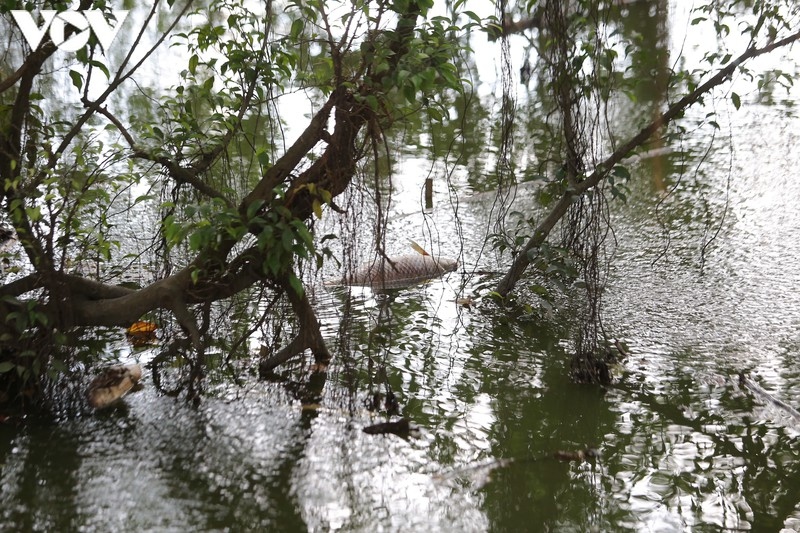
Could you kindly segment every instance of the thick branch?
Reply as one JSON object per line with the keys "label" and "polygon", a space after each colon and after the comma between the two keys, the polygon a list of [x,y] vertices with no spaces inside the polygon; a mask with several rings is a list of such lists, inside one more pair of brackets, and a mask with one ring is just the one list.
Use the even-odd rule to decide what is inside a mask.
{"label": "thick branch", "polygon": [[14,297],[18,297],[26,293],[40,288],[40,276],[34,273],[15,280],[0,287],[0,299],[7,296]]}
{"label": "thick branch", "polygon": [[[75,297],[72,302],[72,315],[76,324],[102,326],[126,326],[137,320],[146,313],[155,309],[174,309],[175,294],[185,294],[191,283],[191,269],[186,268],[171,276],[160,280],[140,290],[130,290],[119,287],[120,293],[124,290],[129,292],[116,297],[108,297],[97,299],[90,299],[86,296],[110,296],[115,289],[111,286],[100,284],[95,286],[85,283],[89,280],[71,279],[71,288]],[[87,292],[87,288],[95,292]]]}
{"label": "thick branch", "polygon": [[273,189],[287,178],[302,160],[322,138],[332,109],[345,89],[336,89],[331,95],[319,111],[314,115],[309,124],[292,145],[266,172],[254,189],[245,197],[240,206],[240,212],[246,213],[249,206],[256,201],[267,201],[271,199]]}
{"label": "thick branch", "polygon": [[[71,316],[75,324],[88,325],[125,326],[138,319],[147,312],[159,308],[172,310],[191,331],[191,324],[188,320],[188,306],[203,302],[209,302],[229,297],[261,280],[267,280],[263,267],[266,252],[251,247],[228,263],[227,255],[236,243],[226,239],[223,243],[200,253],[194,261],[176,274],[135,291],[60,274],[60,280],[67,285],[73,298],[64,305],[71,305]],[[357,153],[355,143],[356,136],[369,117],[365,106],[344,86],[334,91],[303,133],[278,161],[264,175],[261,181],[241,203],[240,210],[244,214],[253,201],[271,201],[274,187],[288,180],[299,164],[321,139],[328,139],[326,150],[310,167],[296,177],[291,189],[297,191],[305,183],[318,183],[334,196],[344,191],[353,175]],[[287,295],[300,321],[299,337],[282,352],[296,354],[298,349],[312,349],[319,361],[327,360],[329,355],[319,330],[319,323],[306,296],[297,295],[284,279],[272,279]],[[412,35],[416,14],[408,14],[399,21],[393,50],[404,52],[406,40]],[[306,218],[312,214],[308,204],[295,194],[288,196],[287,204],[296,218]],[[325,135],[325,127],[334,108],[336,108],[336,124],[332,136]],[[116,123],[114,117],[99,105],[102,99],[92,103],[92,108]],[[40,283],[29,279],[26,284],[10,288],[17,292]],[[201,272],[199,279],[193,282],[192,275],[199,268]],[[134,146],[133,139],[128,135],[125,139]],[[119,128],[123,135],[127,133],[124,128]]]}
{"label": "thick branch", "polygon": [[314,355],[316,363],[326,364],[330,359],[330,354],[326,346],[320,330],[320,324],[306,294],[298,295],[285,279],[282,284],[285,293],[290,301],[293,310],[299,321],[299,330],[293,340],[276,354],[261,361],[259,368],[259,372],[262,377],[268,374],[276,367],[301,354],[309,348]]}

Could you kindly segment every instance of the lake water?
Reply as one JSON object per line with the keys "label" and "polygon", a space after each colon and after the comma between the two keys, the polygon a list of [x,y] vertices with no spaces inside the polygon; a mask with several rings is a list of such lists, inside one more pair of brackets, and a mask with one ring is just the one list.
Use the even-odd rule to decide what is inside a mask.
{"label": "lake water", "polygon": [[[545,309],[522,281],[519,299],[532,305],[501,308],[487,298],[509,261],[483,244],[493,230],[494,196],[470,185],[470,170],[495,157],[489,149],[463,165],[449,165],[403,148],[395,164],[394,191],[386,233],[389,252],[406,252],[409,237],[442,255],[459,258],[460,270],[430,283],[386,294],[324,287],[327,271],[309,279],[309,290],[335,357],[326,373],[312,373],[309,360],[289,364],[275,381],[262,381],[245,371],[239,383],[215,378],[199,408],[157,392],[146,370],[143,390],[128,396],[118,408],[98,413],[72,409],[45,419],[29,418],[23,425],[0,424],[0,529],[23,531],[622,531],[800,530],[800,433],[795,419],[738,384],[737,372],[745,371],[765,390],[798,409],[800,390],[800,210],[798,89],[762,100],[744,84],[742,108],[735,111],[722,93],[716,101],[720,130],[704,127],[686,135],[668,154],[635,162],[627,203],[611,202],[614,236],[604,302],[606,328],[629,346],[630,355],[614,368],[615,382],[609,387],[573,384],[568,375],[574,316]],[[365,434],[362,428],[387,420],[387,409],[408,418],[416,431],[406,437]],[[425,209],[421,191],[427,176],[435,177],[434,208]],[[369,250],[371,235],[350,229],[357,256]],[[515,209],[528,206],[536,189],[525,185],[516,192]],[[553,455],[596,449],[600,457],[568,461]],[[349,227],[331,216],[329,229],[346,236]],[[122,356],[148,362],[154,351],[128,352]],[[697,109],[685,118],[687,125],[702,118],[709,109]],[[476,303],[467,308],[454,301],[469,295]],[[565,295],[565,310],[580,292]]]}

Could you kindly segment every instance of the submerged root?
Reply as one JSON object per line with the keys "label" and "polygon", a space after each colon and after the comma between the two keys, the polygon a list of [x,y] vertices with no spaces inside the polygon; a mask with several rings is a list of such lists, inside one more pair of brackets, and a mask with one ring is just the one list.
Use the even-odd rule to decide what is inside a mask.
{"label": "submerged root", "polygon": [[611,363],[606,352],[598,354],[588,351],[584,351],[573,356],[571,364],[571,375],[573,380],[579,383],[609,385],[612,381],[612,375],[609,364]]}
{"label": "submerged root", "polygon": [[298,319],[299,325],[299,331],[290,343],[273,355],[271,355],[266,347],[262,348],[260,356],[259,374],[262,379],[270,375],[276,367],[302,354],[307,350],[311,350],[314,356],[317,367],[322,368],[326,367],[331,357],[320,330],[320,325],[313,308],[305,293],[299,294],[293,288],[288,286],[287,281],[284,292],[289,300],[293,310]]}

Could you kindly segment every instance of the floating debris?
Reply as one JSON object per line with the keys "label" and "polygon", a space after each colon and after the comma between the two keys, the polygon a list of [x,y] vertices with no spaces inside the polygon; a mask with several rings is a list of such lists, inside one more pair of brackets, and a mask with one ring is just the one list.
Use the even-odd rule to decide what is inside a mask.
{"label": "floating debris", "polygon": [[455,300],[456,304],[466,308],[471,308],[474,304],[475,306],[475,300],[471,297],[460,297]]}
{"label": "floating debris", "polygon": [[142,376],[142,367],[138,364],[129,364],[127,365],[117,365],[106,368],[92,380],[87,389],[87,398],[90,405],[96,409],[102,409],[113,404],[134,388],[138,383]]}
{"label": "floating debris", "polygon": [[394,434],[402,437],[406,437],[417,429],[411,426],[409,419],[405,418],[402,418],[396,421],[381,423],[362,428],[364,433],[375,435],[378,434]]}
{"label": "floating debris", "polygon": [[739,385],[743,388],[750,390],[754,395],[763,401],[774,406],[787,414],[793,418],[795,422],[800,422],[800,413],[793,407],[770,394],[757,384],[753,380],[746,376],[744,372],[739,372]]}
{"label": "floating debris", "polygon": [[155,343],[157,340],[156,332],[158,327],[155,323],[144,321],[137,321],[130,326],[126,331],[126,335],[129,341],[135,346],[141,346]]}

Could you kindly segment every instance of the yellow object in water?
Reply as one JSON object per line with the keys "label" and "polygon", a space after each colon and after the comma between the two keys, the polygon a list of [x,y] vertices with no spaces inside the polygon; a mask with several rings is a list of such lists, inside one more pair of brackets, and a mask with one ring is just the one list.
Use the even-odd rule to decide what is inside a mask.
{"label": "yellow object in water", "polygon": [[109,406],[121,398],[132,389],[140,380],[142,376],[142,367],[138,364],[130,364],[126,365],[117,365],[106,368],[91,381],[87,390],[87,396],[89,404],[96,409],[101,409]]}
{"label": "yellow object in water", "polygon": [[126,331],[127,339],[135,346],[142,346],[155,343],[157,340],[156,331],[158,328],[155,323],[143,321],[137,321],[130,326]]}
{"label": "yellow object in water", "polygon": [[130,326],[126,332],[130,335],[146,335],[154,333],[157,329],[157,325],[151,322],[141,321],[137,321]]}

